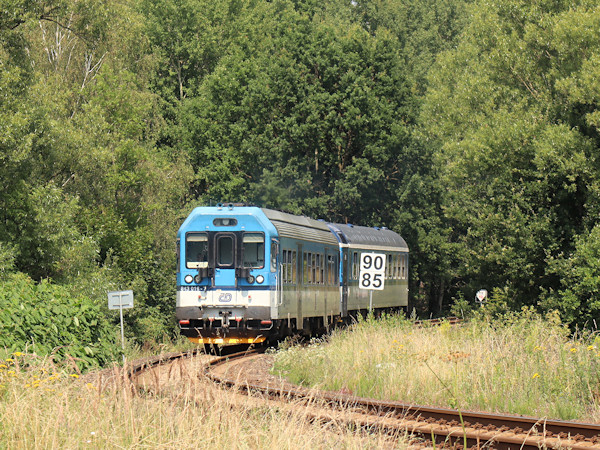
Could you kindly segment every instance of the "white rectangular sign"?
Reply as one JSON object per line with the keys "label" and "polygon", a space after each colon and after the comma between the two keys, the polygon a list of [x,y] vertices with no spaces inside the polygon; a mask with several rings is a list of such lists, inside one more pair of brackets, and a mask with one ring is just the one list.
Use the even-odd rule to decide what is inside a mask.
{"label": "white rectangular sign", "polygon": [[362,253],[360,260],[359,287],[361,289],[378,290],[383,290],[384,288],[385,268],[386,258],[385,254],[371,253]]}
{"label": "white rectangular sign", "polygon": [[119,309],[133,308],[134,299],[132,290],[128,290],[126,291],[114,291],[108,292],[108,306],[110,310]]}

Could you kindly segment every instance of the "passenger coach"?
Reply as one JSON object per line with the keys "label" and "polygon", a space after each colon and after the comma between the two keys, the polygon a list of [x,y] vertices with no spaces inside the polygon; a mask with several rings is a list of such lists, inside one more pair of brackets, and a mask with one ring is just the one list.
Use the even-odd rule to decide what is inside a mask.
{"label": "passenger coach", "polygon": [[[366,310],[371,306],[376,310],[406,308],[408,295],[408,249],[405,241],[391,230],[325,222],[258,207],[229,205],[195,208],[179,229],[177,240],[178,261],[176,314],[182,334],[197,343],[220,344],[260,343],[268,339],[277,339],[295,332],[311,333],[324,330],[330,325]],[[361,253],[376,253],[385,257],[384,289],[370,292],[359,287]]]}

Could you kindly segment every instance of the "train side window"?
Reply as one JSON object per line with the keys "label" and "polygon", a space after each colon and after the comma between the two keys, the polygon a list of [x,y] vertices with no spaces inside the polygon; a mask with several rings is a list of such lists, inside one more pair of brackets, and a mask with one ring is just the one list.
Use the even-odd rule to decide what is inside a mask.
{"label": "train side window", "polygon": [[335,283],[335,264],[334,255],[327,255],[327,284],[333,286]]}
{"label": "train side window", "polygon": [[315,257],[316,262],[315,263],[315,273],[316,271],[315,282],[317,284],[322,284],[323,282],[323,274],[322,259],[322,255],[320,254],[316,254]]}
{"label": "train side window", "polygon": [[271,243],[271,247],[270,251],[271,255],[270,262],[270,269],[273,273],[277,271],[277,260],[279,249],[279,243],[277,240],[273,239]]}
{"label": "train side window", "polygon": [[397,262],[398,260],[397,269],[397,277],[398,279],[402,279],[403,277],[402,273],[403,259],[403,255],[398,255],[398,257]]}
{"label": "train side window", "polygon": [[304,254],[303,261],[303,282],[304,284],[308,284],[309,280],[308,279],[309,270],[308,265],[308,261],[310,254],[305,252]]}
{"label": "train side window", "polygon": [[305,253],[304,266],[305,274],[304,279],[306,284],[323,284],[323,263],[322,265],[323,256],[320,254],[309,252]]}
{"label": "train side window", "polygon": [[191,269],[204,268],[208,268],[208,237],[206,233],[189,233],[186,235],[185,252],[186,268]]}
{"label": "train side window", "polygon": [[283,250],[282,274],[283,282],[287,284],[295,284],[296,280],[296,272],[297,268],[296,255],[296,251],[288,250]]}
{"label": "train side window", "polygon": [[395,255],[394,258],[393,273],[393,277],[394,279],[398,279],[399,277],[399,273],[398,269],[399,265],[399,259],[402,257],[399,255]]}
{"label": "train side window", "polygon": [[405,272],[406,266],[406,259],[405,255],[402,255],[401,260],[401,278],[404,279],[406,278],[406,270]]}
{"label": "train side window", "polygon": [[289,251],[284,249],[283,251],[282,249],[282,255],[281,274],[282,282],[284,283],[288,283],[288,259]]}
{"label": "train side window", "polygon": [[265,247],[264,243],[265,239],[263,233],[244,233],[242,240],[243,244],[243,268],[264,268],[265,251]]}
{"label": "train side window", "polygon": [[325,255],[321,254],[320,255],[320,268],[319,266],[320,274],[320,284],[326,284],[326,276],[325,272],[326,264]]}
{"label": "train side window", "polygon": [[387,257],[386,274],[385,278],[387,279],[391,279],[392,277],[393,268],[392,270],[393,260],[394,256],[392,254],[388,254]]}
{"label": "train side window", "polygon": [[359,267],[358,258],[358,254],[357,252],[353,252],[352,269],[352,278],[354,279],[358,279],[358,273]]}

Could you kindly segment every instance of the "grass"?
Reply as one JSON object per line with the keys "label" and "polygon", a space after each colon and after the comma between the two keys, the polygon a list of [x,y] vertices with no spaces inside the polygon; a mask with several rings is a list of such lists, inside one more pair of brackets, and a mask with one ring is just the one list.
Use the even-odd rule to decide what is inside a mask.
{"label": "grass", "polygon": [[231,395],[217,389],[207,381],[198,378],[194,370],[178,372],[188,375],[176,382],[161,380],[169,385],[167,390],[175,395],[164,396],[140,395],[131,385],[120,367],[113,368],[111,384],[102,377],[95,381],[87,376],[55,368],[46,360],[18,352],[0,361],[0,449],[76,448],[293,448],[378,448],[389,446],[389,437],[350,429],[344,425],[311,423],[300,411],[290,413],[261,402],[234,402]]}
{"label": "grass", "polygon": [[322,389],[350,392],[360,396],[401,401],[416,404],[456,407],[465,410],[478,410],[519,414],[557,419],[600,422],[600,337],[590,333],[583,336],[571,336],[567,328],[560,324],[555,316],[543,318],[529,310],[497,321],[475,319],[460,326],[443,325],[438,327],[417,328],[404,319],[396,317],[361,321],[350,329],[334,332],[327,340],[314,342],[307,347],[290,347],[277,353],[274,371],[299,384],[316,386]]}

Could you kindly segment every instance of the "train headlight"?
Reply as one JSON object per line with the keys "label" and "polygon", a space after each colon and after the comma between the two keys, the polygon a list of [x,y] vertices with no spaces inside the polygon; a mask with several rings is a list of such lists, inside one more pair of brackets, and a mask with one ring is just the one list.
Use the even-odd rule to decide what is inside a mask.
{"label": "train headlight", "polygon": [[200,283],[202,279],[200,275],[198,273],[194,278],[194,279],[196,283]]}
{"label": "train headlight", "polygon": [[188,274],[188,275],[185,276],[184,281],[189,284],[190,283],[193,281],[193,276]]}
{"label": "train headlight", "polygon": [[264,277],[262,275],[258,275],[256,278],[257,283],[262,284],[264,281]]}
{"label": "train headlight", "polygon": [[255,280],[255,277],[253,275],[249,275],[246,279],[249,284],[253,284]]}

